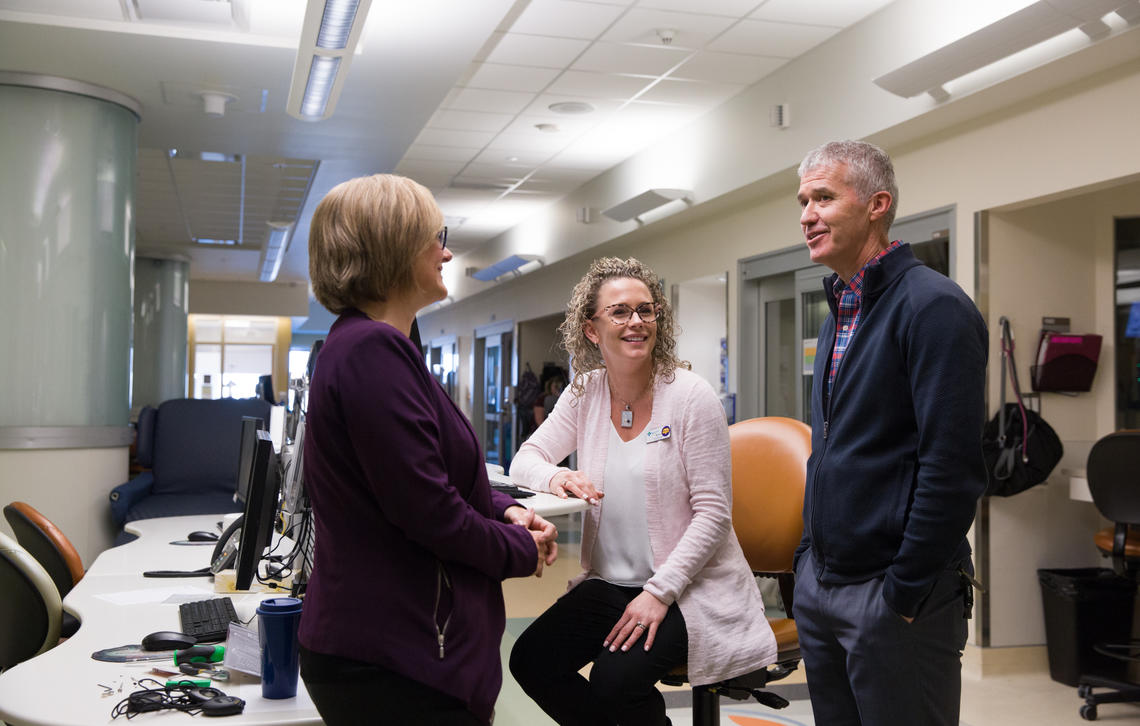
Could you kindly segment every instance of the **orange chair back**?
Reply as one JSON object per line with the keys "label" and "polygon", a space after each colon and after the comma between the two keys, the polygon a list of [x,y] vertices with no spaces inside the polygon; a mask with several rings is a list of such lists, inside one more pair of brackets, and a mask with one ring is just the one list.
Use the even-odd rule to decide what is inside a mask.
{"label": "orange chair back", "polygon": [[4,513],[20,545],[30,552],[50,574],[61,595],[66,595],[75,584],[84,576],[85,572],[80,556],[71,542],[57,526],[32,506],[24,502],[14,502],[4,507]]}
{"label": "orange chair back", "polygon": [[739,422],[729,427],[732,464],[733,526],[746,558],[754,571],[770,573],[791,572],[794,552],[802,537],[802,514],[806,474],[806,465],[811,449],[811,428],[796,419],[780,417],[760,417]]}

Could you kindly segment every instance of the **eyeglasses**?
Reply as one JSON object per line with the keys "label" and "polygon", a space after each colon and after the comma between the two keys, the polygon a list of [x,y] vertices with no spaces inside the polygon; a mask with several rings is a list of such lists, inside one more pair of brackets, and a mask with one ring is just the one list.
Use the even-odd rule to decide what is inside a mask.
{"label": "eyeglasses", "polygon": [[620,303],[604,307],[594,318],[595,319],[605,314],[614,325],[623,325],[629,323],[634,312],[643,323],[652,323],[656,321],[660,311],[660,306],[654,303],[643,303],[632,309],[627,305]]}
{"label": "eyeglasses", "polygon": [[448,234],[448,229],[445,225],[439,233],[437,233],[436,238],[440,244],[441,250],[446,249],[447,240]]}

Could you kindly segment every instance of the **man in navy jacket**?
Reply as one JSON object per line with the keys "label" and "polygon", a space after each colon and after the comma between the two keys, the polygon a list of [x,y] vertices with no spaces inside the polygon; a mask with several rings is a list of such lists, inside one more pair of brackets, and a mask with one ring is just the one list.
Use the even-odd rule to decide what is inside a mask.
{"label": "man in navy jacket", "polygon": [[908,245],[887,238],[899,199],[891,160],[880,148],[860,142],[831,142],[809,153],[800,166],[801,227],[812,259],[836,272],[823,282],[831,312],[819,333],[812,394],[813,451],[807,467],[803,540],[797,552],[794,608],[816,722],[830,726],[895,724],[958,725],[962,652],[966,641],[972,567],[966,535],[987,480],[981,452],[987,339],[985,324],[974,304],[955,283],[918,262]]}

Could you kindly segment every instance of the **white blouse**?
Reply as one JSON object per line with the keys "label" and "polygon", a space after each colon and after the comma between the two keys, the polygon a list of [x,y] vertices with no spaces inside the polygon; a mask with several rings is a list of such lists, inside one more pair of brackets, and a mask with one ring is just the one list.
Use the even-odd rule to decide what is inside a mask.
{"label": "white blouse", "polygon": [[611,424],[603,482],[605,495],[601,502],[600,521],[592,558],[593,569],[598,577],[612,584],[641,587],[654,575],[653,560],[648,530],[645,491],[645,461],[646,437],[644,433],[627,442],[623,441]]}

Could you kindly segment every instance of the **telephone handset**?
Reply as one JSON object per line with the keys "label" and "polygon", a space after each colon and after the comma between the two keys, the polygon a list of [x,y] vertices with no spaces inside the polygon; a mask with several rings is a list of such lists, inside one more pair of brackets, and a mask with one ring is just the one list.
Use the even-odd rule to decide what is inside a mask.
{"label": "telephone handset", "polygon": [[240,539],[240,533],[245,515],[239,517],[229,525],[219,538],[211,557],[210,572],[216,574],[220,571],[234,567]]}

